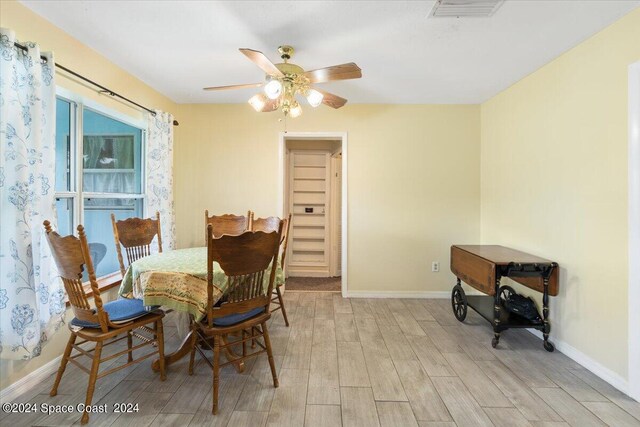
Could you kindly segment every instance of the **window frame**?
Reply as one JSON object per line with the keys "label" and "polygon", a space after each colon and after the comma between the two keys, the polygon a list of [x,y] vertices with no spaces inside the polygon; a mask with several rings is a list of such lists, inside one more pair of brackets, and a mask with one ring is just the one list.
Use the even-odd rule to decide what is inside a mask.
{"label": "window frame", "polygon": [[[142,119],[137,119],[109,108],[95,101],[61,87],[56,86],[56,99],[60,99],[70,104],[70,130],[69,134],[70,146],[69,179],[68,190],[62,191],[55,191],[55,199],[71,199],[73,208],[72,213],[72,235],[80,224],[84,224],[85,208],[85,199],[134,199],[141,200],[143,216],[147,217],[147,184],[146,180],[147,126],[146,121]],[[96,113],[141,130],[140,171],[140,193],[121,193],[87,192],[83,191],[83,142],[84,138],[83,127],[83,116],[85,108],[91,110]],[[115,286],[120,280],[120,271],[114,271],[98,278],[99,283],[104,282],[104,289]]]}

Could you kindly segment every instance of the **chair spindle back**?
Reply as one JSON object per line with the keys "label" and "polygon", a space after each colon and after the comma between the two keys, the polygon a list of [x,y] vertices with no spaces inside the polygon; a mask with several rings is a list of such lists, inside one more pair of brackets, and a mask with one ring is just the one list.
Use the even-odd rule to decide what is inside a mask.
{"label": "chair spindle back", "polygon": [[282,254],[280,260],[281,269],[285,270],[285,263],[287,252],[289,236],[290,228],[292,220],[292,214],[290,213],[285,221],[286,221],[282,241]]}
{"label": "chair spindle back", "polygon": [[[281,220],[276,217],[269,217],[265,218],[261,218],[253,219],[251,231],[257,231],[270,232],[277,231],[279,224]],[[283,230],[280,243],[282,247],[282,254],[280,258],[280,265],[284,270],[284,264],[286,256],[288,238],[291,221],[291,214],[289,214],[288,218],[284,219]]]}
{"label": "chair spindle back", "polygon": [[[213,319],[234,313],[243,313],[263,305],[267,311],[277,269],[277,260],[284,221],[280,221],[277,230],[269,233],[248,231],[236,236],[227,235],[217,238],[213,235],[212,225],[207,226],[208,266],[208,326],[213,326]],[[217,262],[227,277],[227,289],[225,298],[219,307],[213,307],[213,262]],[[268,274],[268,286],[264,287],[265,274]]]}
{"label": "chair spindle back", "polygon": [[277,231],[281,220],[277,217],[269,217],[265,218],[261,218],[253,219],[251,231],[262,231],[267,233]]}
{"label": "chair spindle back", "polygon": [[[53,230],[49,221],[45,219],[44,224],[47,239],[54,260],[56,264],[76,318],[80,320],[99,324],[103,332],[107,332],[109,325],[108,315],[103,309],[103,304],[97,282],[86,235],[82,225],[77,226],[78,237],[71,235],[61,236]],[[96,310],[91,309],[88,297],[83,286],[82,277],[86,265],[95,304]]]}
{"label": "chair spindle back", "polygon": [[126,269],[121,250],[121,246],[125,248],[128,265],[141,258],[151,255],[151,243],[157,235],[158,252],[162,253],[162,246],[160,216],[159,212],[156,212],[156,219],[129,218],[124,220],[116,221],[115,216],[112,212],[111,217],[118,260],[120,264],[121,275],[125,275]]}
{"label": "chair spindle back", "polygon": [[247,216],[240,216],[232,214],[227,214],[216,216],[217,215],[209,216],[208,210],[205,210],[205,238],[207,237],[206,230],[210,223],[213,227],[213,235],[215,239],[224,235],[238,235],[250,229],[250,227],[252,212],[248,211]]}

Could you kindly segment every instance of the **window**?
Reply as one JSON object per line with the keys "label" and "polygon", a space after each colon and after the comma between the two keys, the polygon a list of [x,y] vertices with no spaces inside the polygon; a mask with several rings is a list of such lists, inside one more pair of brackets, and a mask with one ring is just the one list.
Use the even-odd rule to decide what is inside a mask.
{"label": "window", "polygon": [[89,106],[86,102],[58,97],[56,105],[56,204],[59,234],[73,234],[78,224],[83,224],[89,241],[89,245],[97,278],[119,270],[110,217],[112,213],[120,220],[131,217],[142,217],[144,212],[143,150],[145,134],[141,125],[122,119],[116,119],[114,114],[105,114],[105,109],[93,104]]}

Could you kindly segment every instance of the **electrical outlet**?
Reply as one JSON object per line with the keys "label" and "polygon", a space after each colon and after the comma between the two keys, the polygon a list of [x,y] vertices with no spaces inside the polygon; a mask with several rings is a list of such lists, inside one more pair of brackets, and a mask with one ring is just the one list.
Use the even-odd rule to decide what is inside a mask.
{"label": "electrical outlet", "polygon": [[432,261],[432,272],[439,272],[439,263],[438,261],[434,261],[433,263]]}

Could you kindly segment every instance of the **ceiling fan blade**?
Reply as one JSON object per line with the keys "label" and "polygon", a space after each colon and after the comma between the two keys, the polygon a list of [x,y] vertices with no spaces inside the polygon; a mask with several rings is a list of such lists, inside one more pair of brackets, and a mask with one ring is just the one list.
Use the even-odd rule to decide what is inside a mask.
{"label": "ceiling fan blade", "polygon": [[239,50],[266,73],[272,76],[280,77],[284,77],[284,75],[263,53],[258,51],[246,48],[240,48]]}
{"label": "ceiling fan blade", "polygon": [[238,89],[249,88],[258,87],[263,85],[263,83],[251,83],[253,84],[248,84],[230,85],[226,86],[208,87],[203,88],[203,90],[213,91],[216,90],[223,90]]}
{"label": "ceiling fan blade", "polygon": [[260,111],[261,112],[271,112],[277,110],[279,107],[279,100],[277,99],[273,100],[269,99],[264,105]]}
{"label": "ceiling fan blade", "polygon": [[306,72],[305,76],[309,79],[311,83],[322,83],[335,80],[357,79],[362,77],[361,69],[354,63],[348,63],[339,65],[313,70]]}
{"label": "ceiling fan blade", "polygon": [[347,103],[347,99],[338,96],[328,92],[319,89],[315,87],[313,89],[321,93],[323,97],[322,103],[332,108],[337,109],[343,106]]}

